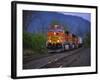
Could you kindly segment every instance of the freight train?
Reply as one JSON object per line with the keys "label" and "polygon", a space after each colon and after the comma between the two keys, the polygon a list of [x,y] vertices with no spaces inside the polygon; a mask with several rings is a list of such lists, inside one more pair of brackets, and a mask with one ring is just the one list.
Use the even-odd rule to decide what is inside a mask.
{"label": "freight train", "polygon": [[47,37],[46,46],[49,52],[57,52],[62,51],[69,50],[81,47],[83,43],[82,40],[82,38],[78,36],[76,36],[76,35],[69,32],[70,31],[65,31],[63,26],[56,24],[51,26],[50,26],[47,33]]}

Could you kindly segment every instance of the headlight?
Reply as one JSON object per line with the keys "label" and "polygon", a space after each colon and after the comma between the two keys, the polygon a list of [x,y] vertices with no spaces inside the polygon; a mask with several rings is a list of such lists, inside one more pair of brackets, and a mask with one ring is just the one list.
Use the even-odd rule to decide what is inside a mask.
{"label": "headlight", "polygon": [[56,35],[56,32],[54,32],[54,35]]}
{"label": "headlight", "polygon": [[58,44],[60,41],[61,40],[57,40]]}
{"label": "headlight", "polygon": [[48,40],[48,42],[51,42],[51,40]]}

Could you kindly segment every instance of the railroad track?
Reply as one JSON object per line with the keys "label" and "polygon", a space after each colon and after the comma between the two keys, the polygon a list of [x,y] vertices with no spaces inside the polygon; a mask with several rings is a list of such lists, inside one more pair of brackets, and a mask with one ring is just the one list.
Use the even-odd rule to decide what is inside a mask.
{"label": "railroad track", "polygon": [[76,61],[77,61],[80,56],[80,54],[79,56],[80,51],[81,50],[77,51],[71,54],[60,59],[45,65],[46,66],[40,67],[43,68],[51,68],[64,67],[68,67]]}
{"label": "railroad track", "polygon": [[[54,55],[46,57],[36,60],[30,61],[29,63],[25,64],[24,64],[23,68],[26,69],[34,69],[47,68],[51,68],[49,67],[53,68],[51,67],[64,67],[65,66],[64,62],[67,62],[65,61],[64,60],[65,57],[69,57],[73,55],[78,53],[79,52],[83,50],[83,47],[72,51],[64,52],[56,54],[53,53]],[[71,62],[76,59],[73,58]],[[63,65],[61,65],[61,63],[62,61],[63,63]],[[69,63],[70,63],[70,62],[69,61]],[[54,65],[55,65],[56,66],[54,66]],[[52,65],[53,65],[53,66],[52,66]]]}

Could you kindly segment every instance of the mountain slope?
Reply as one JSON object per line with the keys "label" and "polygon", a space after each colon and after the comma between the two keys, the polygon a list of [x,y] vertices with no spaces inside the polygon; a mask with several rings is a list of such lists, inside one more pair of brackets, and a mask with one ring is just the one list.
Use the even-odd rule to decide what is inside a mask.
{"label": "mountain slope", "polygon": [[70,31],[70,32],[82,37],[87,33],[90,32],[90,22],[82,18],[77,16],[67,15],[62,14],[57,12],[48,12],[36,11],[32,12],[34,11],[24,11],[23,14],[23,22],[24,20],[23,25],[23,29],[24,27],[25,31],[33,33],[43,32],[46,33],[48,29],[48,28],[51,24],[52,21],[55,20],[59,22],[59,24],[63,25],[66,29]]}

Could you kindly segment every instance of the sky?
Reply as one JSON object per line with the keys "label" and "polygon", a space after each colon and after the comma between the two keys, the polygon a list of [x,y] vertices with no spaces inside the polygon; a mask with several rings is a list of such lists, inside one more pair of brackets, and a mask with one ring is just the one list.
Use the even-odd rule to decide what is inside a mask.
{"label": "sky", "polygon": [[78,13],[72,12],[74,13],[70,12],[60,12],[61,14],[68,15],[78,16],[87,20],[90,22],[91,18],[91,17],[90,13]]}

